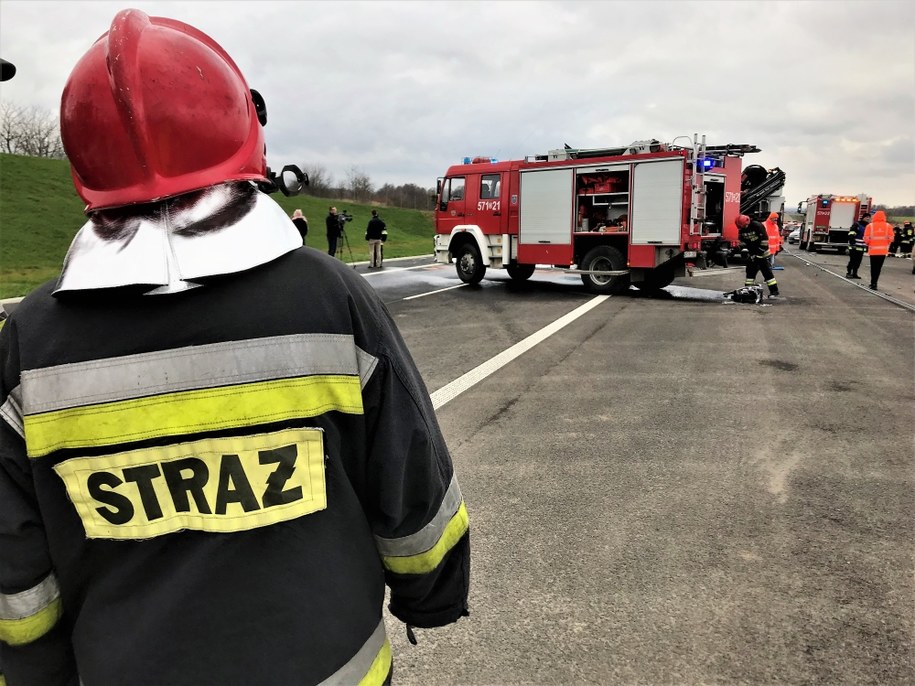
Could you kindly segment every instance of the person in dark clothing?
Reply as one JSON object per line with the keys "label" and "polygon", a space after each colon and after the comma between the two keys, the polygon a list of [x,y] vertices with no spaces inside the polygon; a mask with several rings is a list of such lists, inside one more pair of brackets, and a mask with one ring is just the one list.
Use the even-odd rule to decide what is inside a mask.
{"label": "person in dark clothing", "polygon": [[341,230],[341,226],[340,219],[337,213],[337,208],[332,205],[329,209],[329,213],[325,220],[326,224],[326,232],[328,243],[328,254],[332,256],[336,255],[337,243]]}
{"label": "person in dark clothing", "polygon": [[902,227],[898,225],[893,225],[893,240],[889,248],[888,256],[897,257],[898,248],[900,247],[900,243],[902,235]]}
{"label": "person in dark clothing", "polygon": [[385,222],[378,216],[377,210],[371,210],[371,218],[368,223],[365,235],[369,247],[370,259],[370,268],[382,268],[382,242],[386,226]]}
{"label": "person in dark clothing", "polygon": [[900,257],[907,258],[912,257],[913,245],[915,245],[915,229],[913,229],[912,221],[905,221],[901,229],[899,243],[900,253]]}
{"label": "person in dark clothing", "polygon": [[867,224],[870,218],[870,213],[865,213],[862,217],[853,224],[848,233],[848,244],[849,258],[846,270],[846,278],[851,279],[859,279],[858,270],[861,264],[867,246],[864,242],[864,235]]}
{"label": "person in dark clothing", "polygon": [[769,263],[770,254],[766,227],[759,221],[750,219],[748,215],[739,215],[736,222],[739,233],[739,240],[743,248],[748,251],[745,286],[754,286],[757,273],[761,271],[768,287],[770,297],[779,297],[779,289]]}
{"label": "person in dark clothing", "polygon": [[308,224],[307,219],[302,213],[301,209],[296,209],[292,216],[292,220],[302,238],[303,245],[305,244],[308,231]]}
{"label": "person in dark clothing", "polygon": [[[286,210],[259,188],[268,179],[261,98],[250,90],[238,67],[213,39],[183,22],[124,9],[75,65],[61,97],[60,133],[87,219],[72,241],[59,277],[29,292],[0,329],[0,682],[17,686],[248,684],[252,685],[390,685],[394,663],[383,604],[416,642],[411,628],[446,626],[468,615],[470,549],[467,507],[427,388],[385,303],[363,277],[322,252],[305,248]],[[146,103],[168,103],[152,115]]]}

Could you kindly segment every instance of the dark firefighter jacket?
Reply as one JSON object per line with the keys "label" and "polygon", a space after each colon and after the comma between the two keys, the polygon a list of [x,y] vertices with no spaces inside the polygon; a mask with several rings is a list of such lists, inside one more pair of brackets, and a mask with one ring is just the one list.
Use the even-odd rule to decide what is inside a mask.
{"label": "dark firefighter jacket", "polygon": [[863,252],[866,248],[866,245],[864,241],[864,235],[867,224],[864,220],[857,220],[848,231],[848,245],[850,250],[855,250]]}
{"label": "dark firefighter jacket", "polygon": [[751,220],[746,227],[739,229],[739,239],[743,247],[747,249],[750,257],[768,258],[769,254],[768,235],[764,224],[756,220]]}
{"label": "dark firefighter jacket", "polygon": [[207,286],[168,296],[143,296],[121,289],[107,293],[86,291],[51,297],[52,283],[27,296],[0,331],[0,664],[9,686],[73,684],[189,685],[382,684],[391,672],[391,653],[382,618],[386,581],[391,590],[390,610],[400,619],[419,628],[445,625],[466,614],[469,571],[468,515],[426,389],[386,309],[362,279],[323,254],[302,248],[239,275],[212,278]]}

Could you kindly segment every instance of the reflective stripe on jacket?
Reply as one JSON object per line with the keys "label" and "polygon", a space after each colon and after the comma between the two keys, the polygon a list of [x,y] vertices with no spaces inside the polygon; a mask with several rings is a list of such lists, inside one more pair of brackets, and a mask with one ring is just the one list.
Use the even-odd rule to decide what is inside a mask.
{"label": "reflective stripe on jacket", "polygon": [[887,255],[889,251],[889,247],[893,240],[894,235],[892,226],[885,221],[885,213],[882,211],[877,211],[874,215],[873,219],[865,230],[864,237],[864,241],[868,247],[868,254],[877,256],[882,255]]}
{"label": "reflective stripe on jacket", "polygon": [[866,249],[866,245],[864,241],[864,233],[867,225],[863,220],[857,220],[848,231],[848,244],[850,249],[854,250],[863,251]]}
{"label": "reflective stripe on jacket", "polygon": [[50,296],[54,283],[38,288],[21,303],[0,333],[0,536],[4,541],[4,565],[0,567],[0,641],[18,648],[3,652],[3,671],[10,683],[56,684],[68,671],[87,684],[382,684],[391,672],[392,658],[381,615],[387,582],[392,614],[415,626],[442,626],[466,614],[469,573],[469,525],[464,501],[425,386],[392,320],[369,285],[327,255],[302,248],[258,268],[176,295],[146,296],[117,291]]}
{"label": "reflective stripe on jacket", "polygon": [[765,226],[760,222],[756,220],[751,220],[745,228],[739,230],[739,240],[748,251],[751,256],[757,257],[768,258],[770,255],[767,231]]}

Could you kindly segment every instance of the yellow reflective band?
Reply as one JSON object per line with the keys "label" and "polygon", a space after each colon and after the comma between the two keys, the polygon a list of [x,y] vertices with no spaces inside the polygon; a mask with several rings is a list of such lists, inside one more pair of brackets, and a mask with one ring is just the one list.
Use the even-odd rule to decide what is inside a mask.
{"label": "yellow reflective band", "polygon": [[392,654],[391,645],[388,639],[385,639],[383,646],[375,658],[368,672],[363,679],[359,681],[358,686],[381,686],[384,682],[390,672],[392,661]]}
{"label": "yellow reflective band", "polygon": [[232,532],[248,530],[294,519],[327,508],[322,430],[316,429],[288,429],[276,432],[242,437],[214,438],[130,451],[99,457],[78,457],[56,464],[54,469],[61,477],[89,538],[118,539],[144,539],[186,529],[211,532]]}
{"label": "yellow reflective band", "polygon": [[467,531],[469,527],[469,517],[463,500],[458,510],[449,522],[439,539],[433,547],[422,553],[409,556],[382,556],[383,564],[390,571],[401,574],[424,574],[433,570],[440,564],[444,557],[448,553]]}
{"label": "yellow reflective band", "polygon": [[62,605],[59,597],[34,614],[20,619],[0,619],[0,640],[10,645],[22,645],[30,643],[40,638],[52,629],[62,615]]}
{"label": "yellow reflective band", "polygon": [[261,382],[198,390],[171,393],[144,398],[120,401],[25,416],[23,422],[28,455],[34,459],[59,449],[97,447],[135,441],[214,430],[243,427],[295,418],[312,417],[331,411],[359,414],[363,412],[360,380],[358,376],[340,375],[321,375]]}

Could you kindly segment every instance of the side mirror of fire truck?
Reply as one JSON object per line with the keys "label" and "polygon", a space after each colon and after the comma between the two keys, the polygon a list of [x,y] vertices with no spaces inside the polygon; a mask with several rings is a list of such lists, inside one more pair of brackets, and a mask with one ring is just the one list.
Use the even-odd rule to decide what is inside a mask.
{"label": "side mirror of fire truck", "polygon": [[798,203],[797,207],[797,211],[798,213],[802,213],[802,209],[803,201],[802,201]]}

